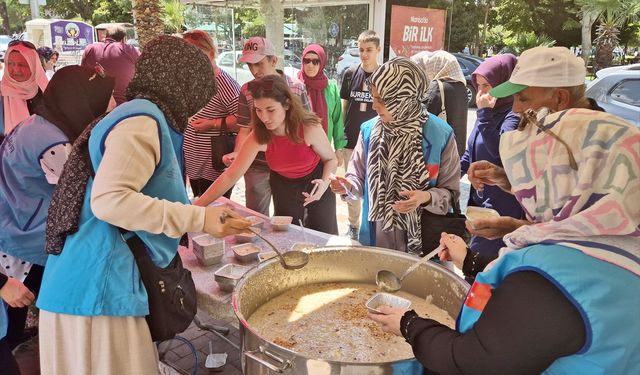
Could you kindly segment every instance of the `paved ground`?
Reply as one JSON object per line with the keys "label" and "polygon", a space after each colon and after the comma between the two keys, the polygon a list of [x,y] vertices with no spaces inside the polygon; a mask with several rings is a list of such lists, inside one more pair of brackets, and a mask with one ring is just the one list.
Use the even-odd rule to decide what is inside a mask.
{"label": "paved ground", "polygon": [[[177,340],[166,342],[160,345],[159,350],[162,360],[173,368],[177,374],[208,374],[211,370],[204,368],[205,358],[209,352],[209,342],[212,342],[214,353],[228,353],[227,363],[221,371],[214,373],[224,375],[241,375],[240,356],[239,350],[213,333],[205,330],[201,330],[192,323],[191,325],[181,336],[189,340],[197,352],[197,363],[191,350],[187,344]],[[39,375],[38,350],[37,341],[33,340],[16,349],[15,354],[23,375]],[[238,347],[240,344],[239,330],[224,322],[218,321],[203,313],[198,314],[203,323],[226,326],[231,330],[227,338]],[[340,233],[344,235],[348,227],[348,213],[346,204],[338,199],[337,208],[337,216]],[[244,182],[242,178],[235,187],[232,196],[232,200],[242,203],[244,199]],[[469,191],[469,184],[465,177],[461,182],[461,200],[462,210],[466,210],[466,203]],[[468,133],[470,132],[476,119],[475,110],[469,110]],[[344,168],[339,168],[338,175],[344,175]]]}

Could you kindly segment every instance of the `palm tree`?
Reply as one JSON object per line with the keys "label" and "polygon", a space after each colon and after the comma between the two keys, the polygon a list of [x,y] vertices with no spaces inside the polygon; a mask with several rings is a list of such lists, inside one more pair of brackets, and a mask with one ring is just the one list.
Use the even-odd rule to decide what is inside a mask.
{"label": "palm tree", "polygon": [[133,5],[132,9],[137,33],[140,46],[143,48],[152,39],[164,33],[163,7],[160,0],[133,0]]}
{"label": "palm tree", "polygon": [[163,4],[164,10],[164,20],[165,28],[168,32],[173,33],[177,33],[182,31],[182,28],[185,23],[185,16],[184,18],[185,6],[178,0],[164,0]]}
{"label": "palm tree", "polygon": [[591,30],[594,23],[598,20],[601,20],[597,29],[596,46],[596,58],[594,64],[594,71],[609,66],[611,63],[613,55],[612,53],[618,42],[619,27],[627,21],[637,19],[640,12],[640,0],[576,0],[576,3],[581,6],[582,42],[582,56],[587,65],[591,49]]}

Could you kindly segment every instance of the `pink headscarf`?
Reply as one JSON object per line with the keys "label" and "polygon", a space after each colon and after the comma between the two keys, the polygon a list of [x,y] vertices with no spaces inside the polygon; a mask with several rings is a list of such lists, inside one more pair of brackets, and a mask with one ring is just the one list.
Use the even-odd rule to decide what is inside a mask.
{"label": "pink headscarf", "polygon": [[21,44],[17,44],[8,48],[5,54],[7,60],[13,51],[19,52],[26,60],[32,73],[28,80],[22,82],[18,82],[11,77],[6,67],[0,86],[0,90],[3,97],[4,107],[4,130],[5,134],[9,134],[17,124],[30,116],[26,101],[35,97],[39,88],[43,93],[48,83],[48,80],[38,54],[36,50],[27,47]]}
{"label": "pink headscarf", "polygon": [[328,112],[326,100],[324,94],[324,90],[328,84],[328,78],[323,71],[326,64],[326,56],[323,47],[317,44],[311,44],[303,50],[302,58],[304,59],[308,53],[315,53],[320,58],[319,70],[315,77],[308,77],[304,72],[304,65],[298,74],[298,78],[305,84],[311,103],[312,110],[320,117],[322,126],[326,133],[328,130]]}

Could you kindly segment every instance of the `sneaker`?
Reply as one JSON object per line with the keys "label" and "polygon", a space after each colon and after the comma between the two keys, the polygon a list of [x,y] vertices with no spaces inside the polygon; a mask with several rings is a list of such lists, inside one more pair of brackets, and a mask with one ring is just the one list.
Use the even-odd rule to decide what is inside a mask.
{"label": "sneaker", "polygon": [[356,241],[358,240],[359,228],[349,226],[349,228],[346,234],[345,235],[351,239]]}

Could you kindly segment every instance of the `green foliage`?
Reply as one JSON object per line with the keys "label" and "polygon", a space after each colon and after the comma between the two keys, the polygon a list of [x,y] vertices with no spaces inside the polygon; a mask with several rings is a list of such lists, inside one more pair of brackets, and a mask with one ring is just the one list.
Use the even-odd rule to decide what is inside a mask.
{"label": "green foliage", "polygon": [[132,23],[134,22],[132,14],[132,4],[131,0],[113,0],[109,1],[101,1],[98,7],[94,12],[92,18],[93,25],[97,25],[102,23],[121,22]]}
{"label": "green foliage", "polygon": [[55,0],[51,1],[48,1],[45,8],[48,12],[56,17],[64,19],[72,19],[79,17],[85,21],[91,21],[94,11],[99,7],[100,3],[106,0]]}
{"label": "green foliage", "polygon": [[502,25],[498,25],[489,29],[487,33],[486,42],[486,46],[493,46],[496,52],[502,50],[506,46],[505,41],[509,39],[513,34],[512,32],[508,30]]}
{"label": "green foliage", "polygon": [[9,34],[16,32],[20,32],[25,30],[25,21],[30,20],[30,9],[28,5],[19,4],[17,0],[6,0],[7,10],[7,17],[9,20]]}
{"label": "green foliage", "polygon": [[556,41],[544,34],[537,35],[532,32],[526,33],[518,33],[505,39],[505,47],[502,51],[512,53],[517,56],[521,54],[525,50],[535,47],[540,46],[550,47],[555,45]]}
{"label": "green foliage", "polygon": [[185,16],[184,18],[185,6],[178,0],[163,0],[164,15],[163,19],[165,26],[165,31],[169,33],[177,33],[181,32],[182,28],[185,23]]}

